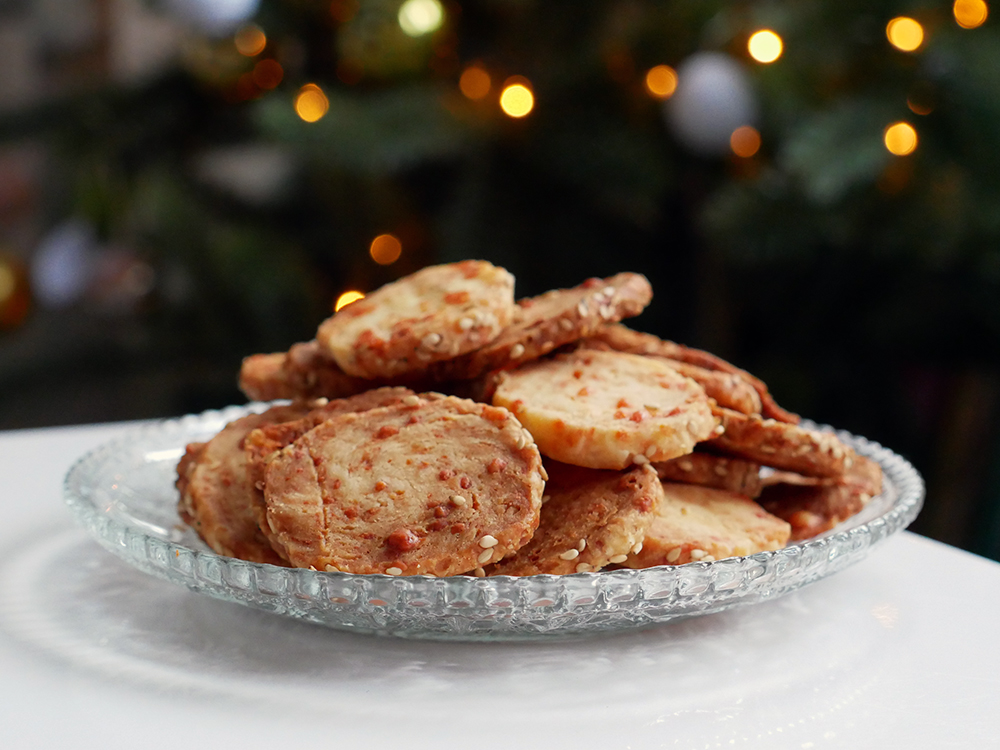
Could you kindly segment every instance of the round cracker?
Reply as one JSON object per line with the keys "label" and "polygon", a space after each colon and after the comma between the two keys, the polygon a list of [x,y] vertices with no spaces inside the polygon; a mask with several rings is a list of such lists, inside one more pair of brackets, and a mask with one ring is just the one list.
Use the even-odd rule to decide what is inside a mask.
{"label": "round cracker", "polygon": [[271,546],[258,526],[253,508],[252,483],[248,470],[248,460],[242,445],[245,437],[258,426],[300,418],[311,406],[276,406],[261,414],[252,414],[231,422],[207,443],[191,445],[179,464],[177,485],[180,492],[179,513],[214,551],[220,554],[253,562],[286,564]]}
{"label": "round cracker", "polygon": [[452,358],[482,346],[496,338],[513,317],[515,307],[513,297],[514,278],[510,273],[485,261],[465,261],[458,263],[428,267],[380,288],[364,298],[346,306],[320,325],[317,336],[320,345],[348,375],[367,378],[396,377],[425,369],[433,362]]}
{"label": "round cracker", "polygon": [[629,556],[623,565],[633,568],[644,568],[660,565],[674,565],[748,555],[762,551],[780,549],[786,545],[790,534],[789,524],[765,511],[760,505],[745,496],[724,490],[696,485],[668,483],[663,482],[664,497],[657,509],[657,516],[646,533],[642,548]]}
{"label": "round cracker", "polygon": [[631,551],[641,545],[646,531],[652,523],[663,492],[655,471],[647,465],[622,472],[587,469],[546,461],[549,478],[545,488],[547,498],[542,508],[539,526],[531,540],[513,555],[490,567],[486,574],[520,576],[540,574],[565,574],[597,571],[610,564],[623,562]]}
{"label": "round cracker", "polygon": [[319,425],[273,456],[267,465],[264,488],[268,525],[292,565],[355,573],[424,574],[443,576],[462,573],[501,558],[522,547],[536,529],[544,481],[539,453],[515,418],[503,409],[452,397],[441,397],[335,417]]}
{"label": "round cracker", "polygon": [[652,299],[652,289],[647,279],[640,274],[624,272],[605,279],[592,278],[573,288],[553,290],[538,296],[518,301],[514,319],[494,341],[461,357],[440,363],[431,369],[437,378],[443,380],[458,380],[475,378],[491,370],[511,368],[545,355],[557,348],[593,334],[607,324],[638,315]]}
{"label": "round cracker", "polygon": [[542,454],[559,461],[589,468],[622,469],[636,462],[663,461],[690,453],[696,443],[711,436],[718,424],[703,388],[656,359],[612,351],[581,350],[523,366],[517,370],[500,373],[492,403],[510,409],[534,437]]}

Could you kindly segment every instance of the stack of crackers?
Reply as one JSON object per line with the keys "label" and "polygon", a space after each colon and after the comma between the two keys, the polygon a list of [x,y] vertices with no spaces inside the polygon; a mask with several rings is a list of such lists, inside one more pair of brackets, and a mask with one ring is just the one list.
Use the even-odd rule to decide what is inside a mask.
{"label": "stack of crackers", "polygon": [[320,325],[314,341],[294,345],[286,352],[250,356],[241,366],[240,387],[254,401],[287,401],[230,423],[208,442],[190,444],[178,466],[179,513],[217,553],[250,561],[348,573],[432,576],[565,574],[703,562],[775,549],[822,533],[859,511],[881,488],[881,469],[830,433],[803,427],[796,416],[778,406],[762,381],[714,355],[631,330],[619,322],[640,313],[653,296],[645,277],[626,272],[515,302],[513,276],[484,260],[423,268],[341,309]]}

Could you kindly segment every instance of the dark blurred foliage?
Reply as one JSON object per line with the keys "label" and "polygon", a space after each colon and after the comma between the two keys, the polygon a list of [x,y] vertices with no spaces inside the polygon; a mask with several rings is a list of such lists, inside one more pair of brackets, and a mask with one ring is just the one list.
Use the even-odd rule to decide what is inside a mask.
{"label": "dark blurred foliage", "polygon": [[[233,382],[242,356],[308,339],[342,290],[371,288],[430,263],[475,257],[501,263],[517,276],[519,297],[628,269],[648,275],[657,297],[634,326],[721,354],[765,379],[784,407],[880,441],[914,461],[929,481],[929,500],[916,530],[1000,559],[1000,301],[1000,37],[992,20],[972,31],[958,27],[948,4],[881,0],[738,2],[715,0],[483,0],[444,4],[445,22],[435,33],[409,38],[398,27],[399,0],[266,0],[254,21],[267,33],[267,47],[255,57],[239,55],[230,36],[214,38],[192,32],[178,64],[139,86],[100,85],[2,116],[0,138],[43,138],[54,159],[46,187],[45,222],[82,216],[104,242],[126,247],[155,270],[156,284],[122,316],[86,306],[32,313],[22,326],[0,334],[0,427],[174,414],[241,400]],[[663,104],[643,86],[645,71],[663,62],[675,66],[703,51],[722,51],[747,68],[758,107],[762,149],[750,158],[693,153],[668,127]],[[252,194],[206,175],[219,152],[238,162],[248,145],[277,156],[284,178]],[[529,80],[537,106],[523,119],[507,118],[496,104],[500,83],[514,74]],[[886,22],[899,14],[919,19],[928,37],[915,53],[899,52],[886,41]],[[751,31],[771,27],[785,40],[785,54],[771,65],[756,64],[746,52]],[[901,119],[916,126],[920,144],[910,156],[893,156],[881,143],[885,126]],[[297,117],[293,99],[307,82],[321,86],[330,110],[314,124]],[[459,93],[458,76],[473,63],[491,74],[493,91],[479,102]],[[404,254],[391,266],[378,266],[367,254],[371,238],[386,231],[400,237]],[[253,84],[253,68],[262,58],[279,61],[284,78],[273,90]]]}

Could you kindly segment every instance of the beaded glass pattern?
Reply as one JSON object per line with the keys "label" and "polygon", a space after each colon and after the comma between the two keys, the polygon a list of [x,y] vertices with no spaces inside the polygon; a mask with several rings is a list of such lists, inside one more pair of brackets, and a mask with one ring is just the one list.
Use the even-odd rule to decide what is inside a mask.
{"label": "beaded glass pattern", "polygon": [[865,557],[875,547],[913,521],[922,506],[925,485],[908,461],[874,442],[842,432],[837,434],[857,451],[881,464],[884,474],[884,492],[869,503],[861,513],[822,536],[772,552],[685,565],[555,576],[506,577],[402,577],[321,572],[246,562],[214,554],[177,516],[176,464],[188,442],[206,440],[235,418],[267,408],[270,404],[253,404],[140,426],[79,458],[65,477],[64,494],[70,509],[103,547],[140,570],[213,597],[344,630],[412,637],[471,640],[527,639],[625,630],[773,599],[839,571]]}

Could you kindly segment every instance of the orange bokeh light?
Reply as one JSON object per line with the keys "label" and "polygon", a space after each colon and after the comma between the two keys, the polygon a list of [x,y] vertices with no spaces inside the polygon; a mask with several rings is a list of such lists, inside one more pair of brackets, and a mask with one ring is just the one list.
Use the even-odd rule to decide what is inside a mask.
{"label": "orange bokeh light", "polygon": [[388,265],[393,263],[400,257],[402,250],[402,246],[400,240],[392,234],[383,234],[374,238],[370,247],[370,255],[375,262],[381,265]]}
{"label": "orange bokeh light", "polygon": [[472,65],[465,69],[461,75],[459,81],[459,87],[462,93],[469,99],[478,100],[482,99],[488,95],[492,85],[491,77],[487,71],[478,65]]}

